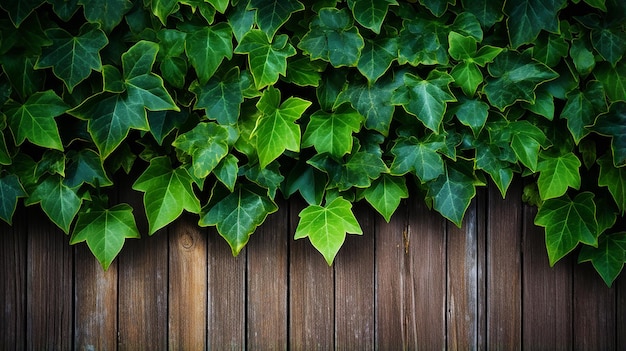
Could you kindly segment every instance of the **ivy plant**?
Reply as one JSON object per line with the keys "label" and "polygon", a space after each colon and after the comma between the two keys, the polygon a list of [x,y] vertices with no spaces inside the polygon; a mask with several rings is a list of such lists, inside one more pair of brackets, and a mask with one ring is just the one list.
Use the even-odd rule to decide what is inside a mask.
{"label": "ivy plant", "polygon": [[[387,222],[408,195],[418,196],[458,227],[478,188],[492,183],[504,198],[515,177],[524,179],[524,199],[539,208],[534,223],[545,228],[545,242],[551,266],[575,250],[580,262],[590,261],[609,287],[626,262],[626,58],[626,2],[619,0],[317,0],[30,0],[0,2],[0,218],[10,224],[18,203],[38,205],[61,230],[71,235],[70,244],[85,242],[106,270],[128,239],[140,236],[134,217],[145,211],[149,236],[168,226],[185,211],[196,215],[200,226],[215,226],[237,256],[258,226],[278,208],[276,198],[302,197],[307,204],[300,214],[295,239],[306,237],[331,265],[347,234],[363,233],[351,209],[356,201],[368,202]],[[143,196],[143,207],[135,208],[119,200],[119,193],[132,189]]]}

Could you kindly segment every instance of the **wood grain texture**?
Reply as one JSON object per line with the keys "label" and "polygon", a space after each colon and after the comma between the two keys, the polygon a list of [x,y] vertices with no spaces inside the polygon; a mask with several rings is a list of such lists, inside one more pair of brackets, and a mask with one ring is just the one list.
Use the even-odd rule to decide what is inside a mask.
{"label": "wood grain texture", "polygon": [[74,329],[80,327],[73,325],[73,290],[74,268],[73,249],[68,243],[68,236],[51,223],[38,209],[28,209],[28,227],[29,231],[27,249],[28,260],[27,265],[27,320],[26,333],[27,349],[32,350],[69,350],[72,346]]}
{"label": "wood grain texture", "polygon": [[210,227],[207,231],[208,247],[208,263],[207,267],[208,281],[208,308],[207,312],[208,346],[210,350],[241,350],[246,348],[246,262],[247,248],[243,249],[236,258],[232,256],[230,246],[218,233],[214,227]]}
{"label": "wood grain texture", "polygon": [[10,226],[4,222],[0,223],[0,317],[2,323],[0,330],[0,350],[22,350],[26,348],[25,340],[26,324],[26,284],[27,236],[28,232],[26,227],[25,212],[23,208],[14,215],[13,225]]}
{"label": "wood grain texture", "polygon": [[[287,349],[288,337],[288,312],[287,307],[288,285],[288,262],[289,218],[288,214],[275,213],[268,216],[264,224],[258,228],[251,238],[247,248],[247,268],[248,272],[247,299],[247,348],[251,350],[261,349],[282,350]],[[282,202],[278,202],[279,208],[285,206]]]}
{"label": "wood grain texture", "polygon": [[524,303],[523,314],[523,347],[527,350],[572,350],[573,344],[572,294],[567,292],[572,290],[572,267],[573,261],[570,257],[566,257],[557,263],[554,267],[550,267],[545,242],[545,229],[534,225],[537,208],[526,205],[524,209],[523,258],[523,299]]}
{"label": "wood grain texture", "polygon": [[207,326],[207,246],[206,231],[198,227],[193,216],[185,213],[179,219],[175,221],[170,232],[168,304],[169,308],[168,321],[168,349],[173,350],[201,350],[206,348]]}
{"label": "wood grain texture", "polygon": [[617,296],[616,301],[616,349],[619,350],[626,350],[626,280],[622,277],[626,274],[622,271],[621,275],[617,278],[614,284]]}
{"label": "wood grain texture", "polygon": [[461,229],[451,223],[447,223],[447,345],[449,350],[483,349],[484,336],[486,332],[484,325],[484,292],[485,284],[484,267],[485,263],[484,258],[485,236],[483,231],[479,231],[478,212],[484,205],[483,197],[474,199],[467,211]]}
{"label": "wood grain texture", "polygon": [[391,219],[390,223],[381,223],[377,225],[376,243],[376,342],[381,349],[445,349],[445,306],[446,302],[445,243],[445,226],[441,216],[433,216],[419,198],[408,201],[407,212]]}
{"label": "wood grain texture", "polygon": [[[334,269],[328,266],[322,255],[313,248],[308,239],[300,239],[290,241],[289,270],[289,285],[290,289],[289,300],[289,348],[295,350],[331,350],[335,348],[334,293]],[[290,205],[290,227],[296,229],[298,221],[298,214],[306,205],[301,201],[293,201]]]}
{"label": "wood grain texture", "polygon": [[362,228],[364,235],[347,235],[345,243],[335,259],[335,341],[337,350],[370,350],[375,348],[374,332],[375,324],[374,314],[375,292],[375,279],[374,224],[376,220],[384,220],[377,213],[369,209],[363,204],[357,204],[353,210],[361,215],[357,218]]}
{"label": "wood grain texture", "polygon": [[503,200],[497,187],[492,184],[488,187],[487,226],[487,298],[487,345],[489,349],[500,350],[521,350],[521,342],[522,319],[521,312],[522,299],[521,286],[521,244],[522,222],[521,185],[514,183],[507,193],[507,199]]}

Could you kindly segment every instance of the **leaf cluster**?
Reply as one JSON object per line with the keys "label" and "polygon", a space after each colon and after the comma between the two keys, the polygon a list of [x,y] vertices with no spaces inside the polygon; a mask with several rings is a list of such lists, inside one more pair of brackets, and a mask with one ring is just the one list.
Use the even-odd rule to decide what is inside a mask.
{"label": "leaf cluster", "polygon": [[[106,270],[128,238],[139,237],[134,211],[145,211],[151,236],[187,211],[197,215],[199,226],[215,226],[237,256],[259,224],[278,209],[276,197],[301,196],[306,202],[294,238],[308,238],[331,265],[347,234],[363,233],[351,210],[354,202],[365,200],[388,221],[407,196],[419,196],[443,216],[459,226],[479,186],[494,184],[504,197],[515,176],[525,179],[524,199],[539,207],[535,223],[545,228],[547,250],[551,266],[572,251],[579,250],[579,261],[590,261],[609,286],[618,275],[626,259],[624,219],[626,201],[626,4],[619,0],[412,0],[29,0],[0,3],[0,218],[9,223],[20,200],[27,206],[39,204],[50,220],[69,235],[71,244],[85,241]],[[132,179],[132,190],[143,193],[144,207],[135,209],[118,199],[125,179]]]}

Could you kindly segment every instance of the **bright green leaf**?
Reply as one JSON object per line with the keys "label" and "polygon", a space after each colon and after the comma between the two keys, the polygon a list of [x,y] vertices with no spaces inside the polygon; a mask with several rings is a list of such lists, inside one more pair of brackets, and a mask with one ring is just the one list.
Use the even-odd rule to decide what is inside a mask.
{"label": "bright green leaf", "polygon": [[320,111],[315,112],[311,117],[303,136],[302,147],[307,147],[314,146],[318,153],[328,152],[333,156],[338,158],[352,151],[352,134],[357,132],[361,129],[361,125],[363,118],[359,113],[346,105],[342,105],[339,109],[331,113]]}
{"label": "bright green leaf", "polygon": [[405,177],[396,177],[384,174],[372,183],[372,186],[364,190],[363,194],[366,200],[389,222],[391,217],[400,204],[401,199],[410,197],[406,185]]}
{"label": "bright green leaf", "polygon": [[75,86],[89,76],[92,70],[100,71],[102,66],[99,51],[107,45],[108,40],[104,33],[96,27],[91,25],[86,25],[81,28],[79,36],[73,36],[65,30],[58,28],[51,28],[46,31],[47,36],[52,40],[52,45],[44,49],[41,56],[35,66],[37,68],[52,67],[54,74],[62,80],[68,88],[70,94]]}
{"label": "bright green leaf", "polygon": [[128,204],[120,204],[108,209],[91,209],[88,211],[80,213],[70,240],[72,245],[85,241],[93,254],[98,260],[105,271],[106,271],[112,262],[122,249],[126,238],[138,238],[140,237],[132,211],[133,210]]}
{"label": "bright green leaf", "polygon": [[391,174],[398,175],[403,175],[409,172],[414,172],[423,183],[437,178],[445,172],[444,165],[441,155],[437,151],[445,146],[442,140],[428,140],[421,141],[414,137],[400,138],[391,150],[395,157],[390,168]]}
{"label": "bright green leaf", "polygon": [[536,225],[545,227],[545,241],[551,267],[563,257],[576,248],[579,243],[583,243],[594,247],[598,245],[597,240],[597,233],[596,206],[594,202],[594,195],[589,192],[584,192],[579,194],[572,200],[567,195],[557,198],[546,200],[539,209],[534,221]]}
{"label": "bright green leaf", "polygon": [[224,58],[231,59],[233,54],[232,37],[232,31],[229,25],[225,23],[220,23],[213,26],[191,27],[187,30],[188,32],[185,43],[185,50],[191,64],[194,68],[198,76],[198,79],[201,85],[205,85],[217,70]]}
{"label": "bright green leaf", "polygon": [[348,0],[348,5],[350,8],[356,21],[363,26],[371,30],[377,34],[379,34],[383,22],[388,11],[389,5],[398,5],[397,0]]}
{"label": "bright green leaf", "polygon": [[23,105],[11,104],[11,106],[7,111],[8,121],[15,139],[17,145],[21,144],[27,139],[31,142],[37,145],[58,150],[63,150],[63,147],[56,122],[54,118],[66,112],[68,107],[61,98],[57,96],[55,92],[51,90],[38,92],[30,96]]}
{"label": "bright green leaf", "polygon": [[238,160],[235,156],[231,154],[227,154],[214,169],[213,172],[217,179],[221,182],[232,192],[234,191],[237,178],[239,171]]}
{"label": "bright green leaf", "polygon": [[254,79],[256,86],[259,90],[268,85],[272,85],[278,81],[280,75],[286,76],[287,58],[296,55],[296,50],[288,41],[288,35],[282,34],[274,37],[273,41],[269,42],[266,35],[261,30],[251,30],[244,36],[239,44],[235,49],[235,53],[247,53],[250,70]]}
{"label": "bright green leaf", "polygon": [[193,181],[186,169],[182,168],[173,169],[169,158],[165,157],[158,157],[152,159],[149,166],[135,182],[132,187],[135,190],[144,192],[144,204],[150,228],[148,232],[152,235],[159,229],[165,226],[176,219],[182,213],[183,209],[193,213],[200,213],[200,203],[193,191],[192,184]]}
{"label": "bright green leaf", "polygon": [[508,16],[507,25],[508,23],[510,41],[513,48],[517,48],[523,44],[529,43],[534,41],[542,30],[558,34],[559,30],[558,12],[565,6],[566,0],[526,0],[524,1],[506,1],[504,7],[504,11]]}
{"label": "bright green leaf", "polygon": [[550,155],[545,153],[541,153],[537,169],[540,173],[537,182],[541,198],[545,200],[559,197],[565,194],[569,187],[579,190],[581,183],[581,179],[579,171],[581,163],[577,156],[571,152],[559,155]]}
{"label": "bright green leaf", "polygon": [[82,201],[77,195],[74,190],[63,184],[63,180],[59,175],[46,177],[42,182],[38,184],[34,190],[26,200],[24,205],[30,205],[39,203],[46,214],[50,219],[54,223],[66,233],[69,232],[70,226],[80,207]]}
{"label": "bright green leaf", "polygon": [[150,3],[151,9],[153,14],[160,20],[163,25],[167,25],[167,17],[175,12],[178,8],[178,0],[151,0]]}
{"label": "bright green leaf", "polygon": [[329,266],[332,265],[334,259],[345,239],[346,234],[362,234],[362,230],[352,212],[351,203],[341,197],[338,197],[324,207],[316,205],[310,205],[299,213],[300,220],[296,229],[294,239],[299,239],[308,237],[312,244],[324,257]]}
{"label": "bright green leaf", "polygon": [[271,41],[277,31],[291,16],[294,13],[305,9],[303,4],[296,0],[250,0],[249,7],[251,9],[256,9],[256,22],[258,26],[267,36],[267,40]]}
{"label": "bright green leaf", "polygon": [[0,218],[9,224],[12,224],[12,218],[17,205],[18,199],[28,195],[22,186],[18,177],[16,174],[7,174],[0,177]]}
{"label": "bright green leaf", "polygon": [[261,167],[265,167],[284,152],[285,150],[289,150],[298,152],[300,148],[301,131],[299,126],[295,123],[312,103],[300,98],[291,97],[280,104],[280,91],[273,87],[271,87],[266,90],[257,104],[258,109],[263,113],[258,120],[252,134],[256,139],[256,145]]}
{"label": "bright green leaf", "polygon": [[172,145],[192,156],[193,164],[193,173],[196,178],[204,178],[208,176],[224,157],[228,154],[229,148],[228,142],[229,134],[226,128],[215,123],[207,122],[209,123],[199,123],[191,130],[178,136]]}
{"label": "bright green leaf", "polygon": [[221,13],[225,13],[226,9],[227,9],[230,2],[230,0],[204,0],[207,2],[211,4],[217,11]]}
{"label": "bright green leaf", "polygon": [[267,215],[277,211],[278,208],[274,202],[266,196],[260,195],[250,189],[240,186],[235,191],[216,203],[200,218],[199,225],[204,226],[210,226],[215,225],[221,236],[229,243],[233,255],[236,257],[248,241],[250,236],[258,226],[264,222]]}
{"label": "bright green leaf", "polygon": [[525,120],[520,121],[511,122],[510,127],[512,132],[511,147],[515,153],[520,162],[533,171],[537,170],[538,164],[539,153],[541,146],[546,143],[546,137],[542,130]]}
{"label": "bright green leaf", "polygon": [[349,66],[356,66],[365,44],[358,30],[353,24],[349,13],[344,9],[340,10],[333,8],[324,8],[319,11],[318,16],[311,21],[309,32],[307,32],[298,45],[301,50],[310,55],[312,59],[321,59],[330,62],[334,67]]}

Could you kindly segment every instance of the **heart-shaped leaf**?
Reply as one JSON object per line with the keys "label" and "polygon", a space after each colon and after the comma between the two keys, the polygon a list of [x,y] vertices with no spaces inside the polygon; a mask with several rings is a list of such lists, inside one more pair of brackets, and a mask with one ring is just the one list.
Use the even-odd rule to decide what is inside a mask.
{"label": "heart-shaped leaf", "polygon": [[601,236],[598,242],[598,248],[586,245],[582,247],[578,259],[578,263],[587,262],[591,262],[593,266],[605,282],[608,287],[611,287],[613,283],[620,273],[626,260],[626,232],[617,233]]}
{"label": "heart-shaped leaf", "polygon": [[581,184],[581,177],[579,171],[581,163],[577,156],[571,152],[562,154],[552,155],[548,153],[541,153],[537,168],[539,172],[539,177],[537,183],[541,197],[543,200],[560,197],[565,194],[568,188],[579,189]]}
{"label": "heart-shaped leaf", "polygon": [[197,74],[200,84],[203,85],[212,77],[222,62],[224,58],[231,59],[233,54],[232,35],[231,28],[225,23],[220,23],[213,26],[191,27],[187,29],[187,34],[185,42],[185,51],[190,62]]}
{"label": "heart-shaped leaf", "polygon": [[371,186],[363,191],[363,195],[367,201],[369,203],[389,222],[393,214],[400,204],[401,199],[410,197],[406,185],[405,177],[397,177],[387,174],[383,174],[382,176],[374,181]]}
{"label": "heart-shaped leaf", "polygon": [[352,151],[352,134],[360,130],[363,117],[356,111],[346,105],[342,105],[336,112],[328,113],[319,110],[312,115],[305,131],[302,142],[302,147],[307,147],[314,146],[318,153],[328,152],[333,156],[339,158]]}
{"label": "heart-shaped leaf", "polygon": [[295,55],[297,50],[289,43],[287,35],[280,35],[273,38],[273,41],[268,41],[267,37],[261,30],[251,30],[244,36],[239,44],[235,49],[235,53],[247,53],[250,69],[256,86],[259,90],[266,86],[271,85],[277,82],[280,75],[286,76],[287,58]]}
{"label": "heart-shaped leaf", "polygon": [[70,226],[79,210],[82,202],[81,198],[78,197],[74,190],[63,184],[63,179],[57,175],[47,177],[37,185],[35,189],[25,201],[25,205],[31,205],[36,203],[40,203],[41,207],[49,218],[54,223],[66,233],[69,233]]}
{"label": "heart-shaped leaf", "polygon": [[390,5],[398,5],[397,0],[348,0],[348,5],[351,10],[356,21],[363,26],[371,30],[379,35],[381,27]]}
{"label": "heart-shaped leaf", "polygon": [[271,41],[277,31],[291,16],[294,13],[305,9],[303,4],[296,0],[250,0],[249,7],[251,9],[256,9],[256,14],[255,19],[258,26],[266,35],[268,40]]}

